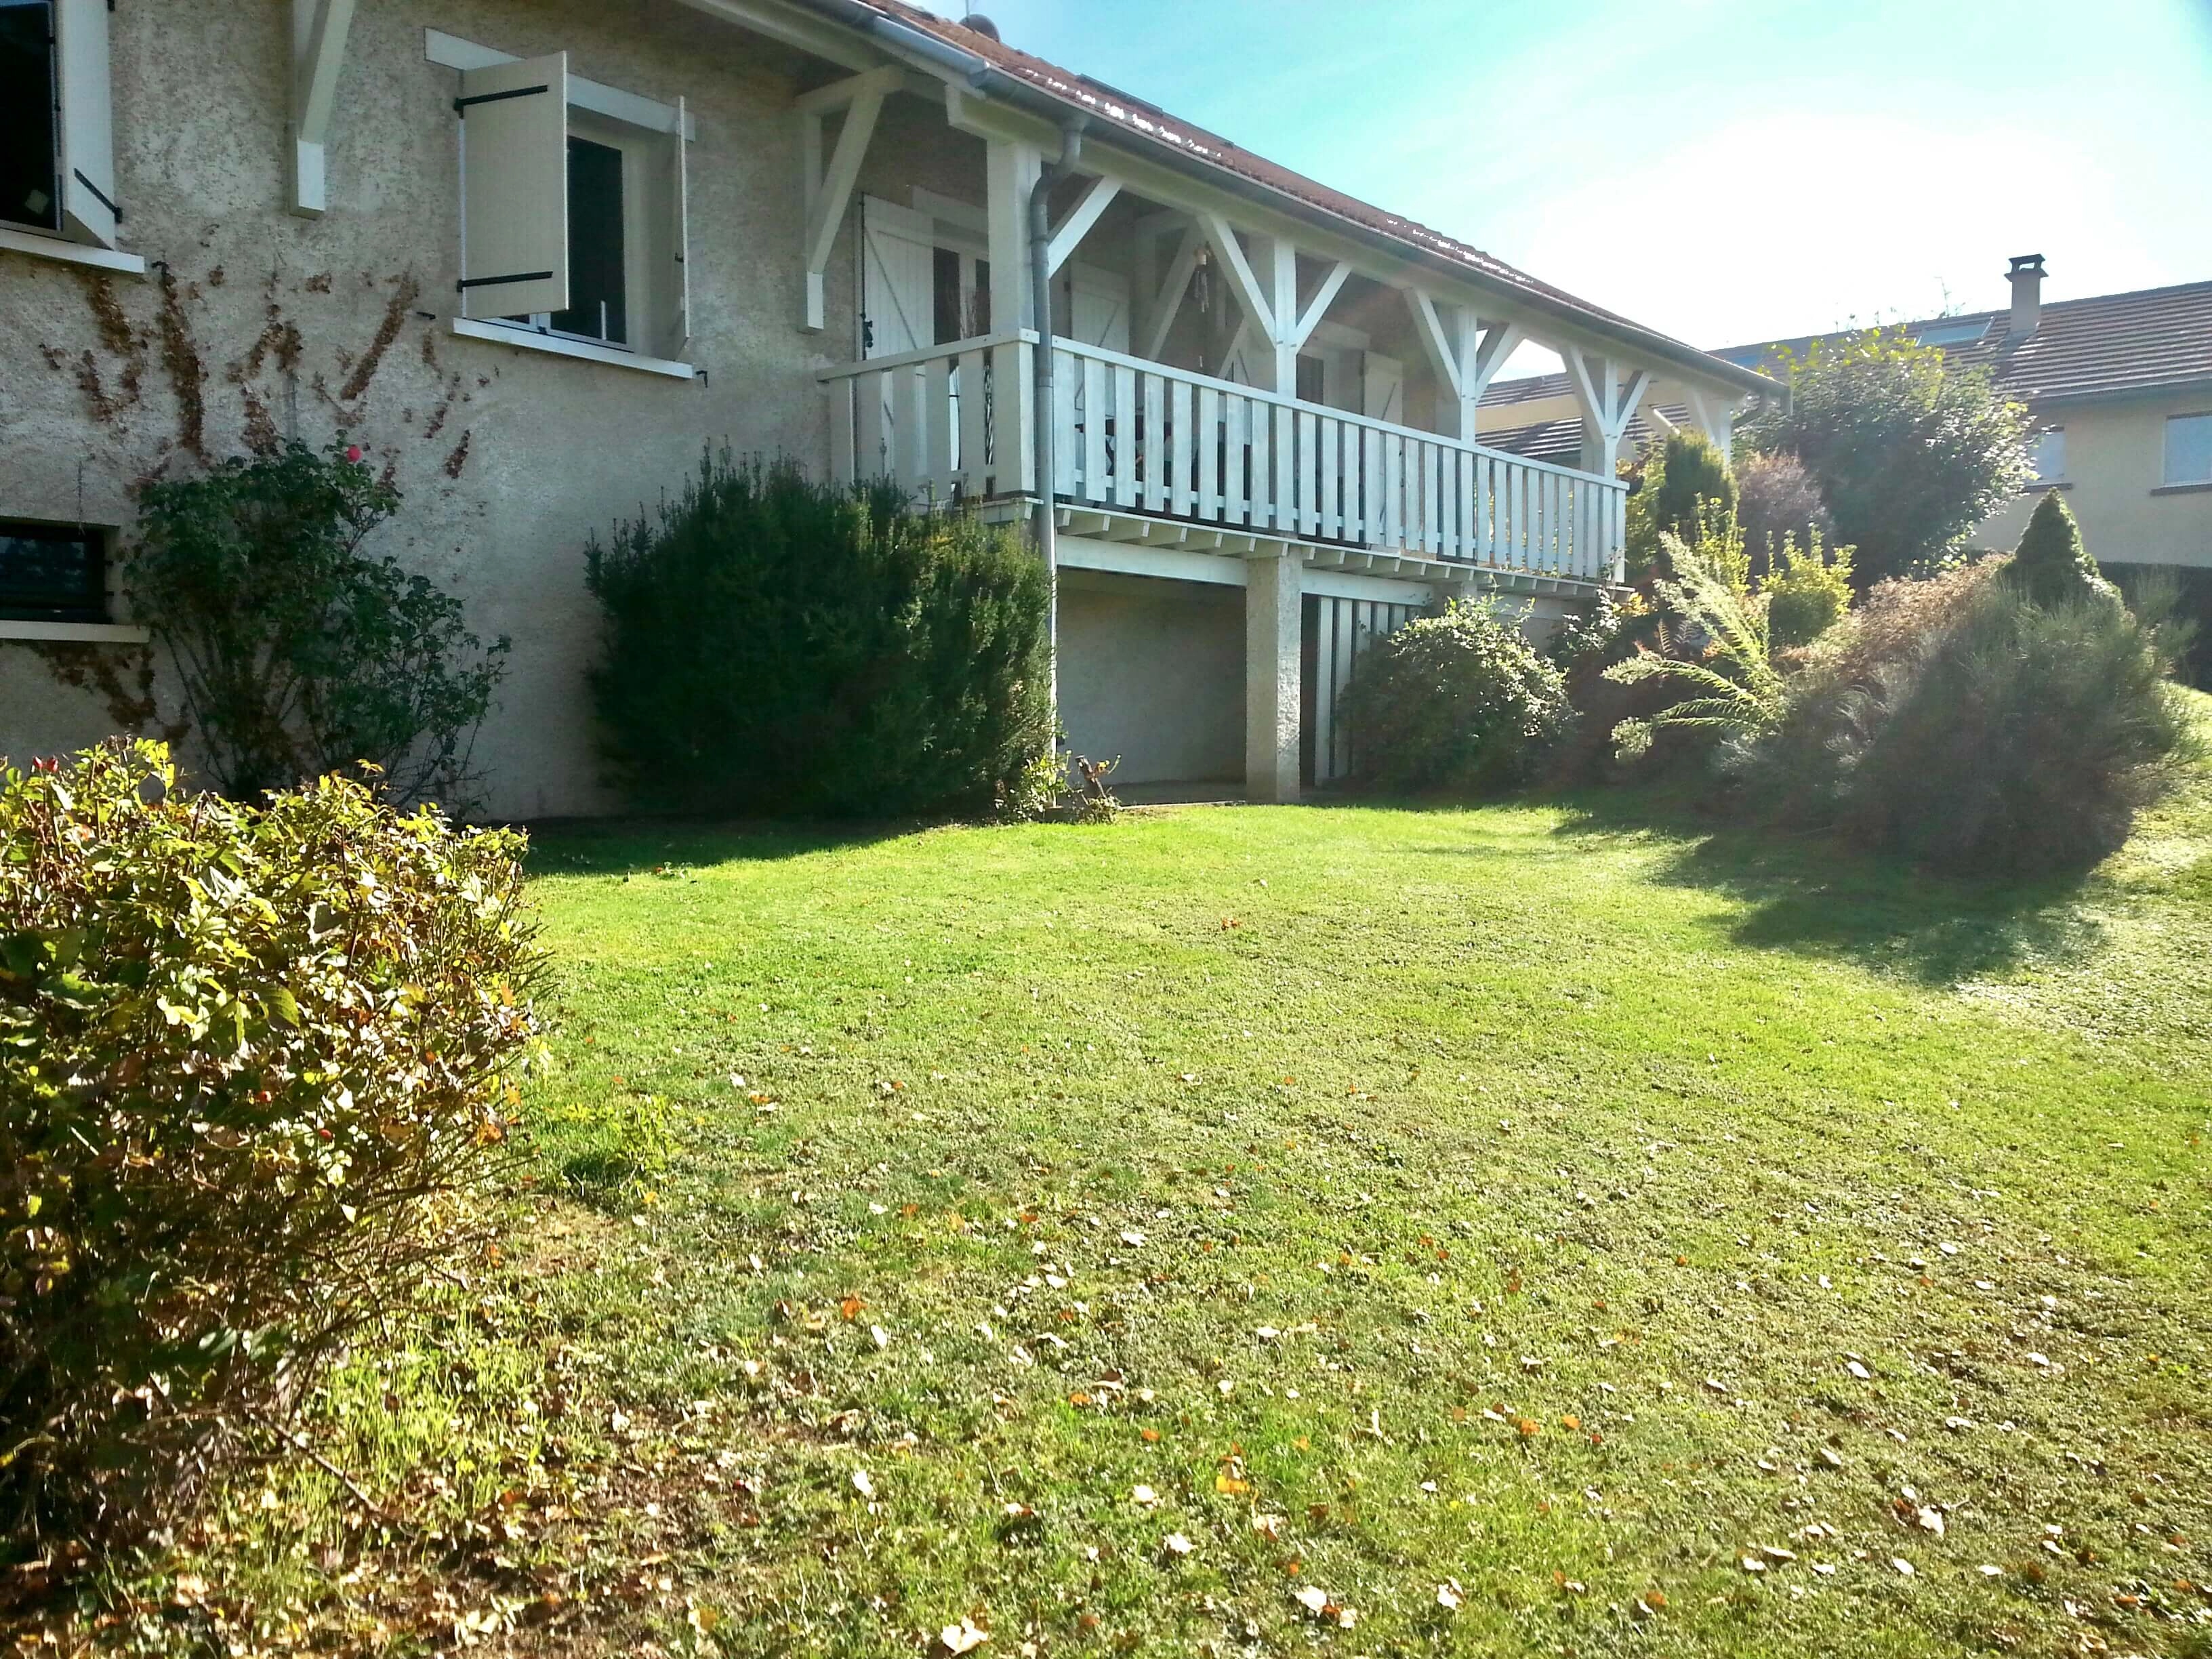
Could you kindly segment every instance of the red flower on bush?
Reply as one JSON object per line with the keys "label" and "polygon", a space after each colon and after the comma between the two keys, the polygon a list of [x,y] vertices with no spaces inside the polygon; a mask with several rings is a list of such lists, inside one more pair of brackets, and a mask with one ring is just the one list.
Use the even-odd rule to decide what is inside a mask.
{"label": "red flower on bush", "polygon": [[361,463],[364,458],[364,450],[359,445],[350,445],[346,451],[346,458],[349,463]]}

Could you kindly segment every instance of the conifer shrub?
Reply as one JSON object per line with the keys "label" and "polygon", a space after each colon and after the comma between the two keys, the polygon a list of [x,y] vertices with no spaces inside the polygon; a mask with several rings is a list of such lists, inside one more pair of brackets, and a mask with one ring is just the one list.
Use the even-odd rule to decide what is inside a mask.
{"label": "conifer shrub", "polygon": [[2085,547],[2077,522],[2057,489],[2046,490],[2033,512],[2010,563],[2008,579],[2039,604],[2054,605],[2070,598],[2113,597],[2117,591],[2103,580],[2097,565]]}
{"label": "conifer shrub", "polygon": [[605,654],[592,681],[613,774],[640,805],[710,814],[884,816],[987,811],[1052,744],[1046,574],[1017,530],[985,524],[972,514],[915,507],[889,483],[849,488],[812,482],[793,463],[740,462],[710,453],[679,496],[587,548],[587,581],[606,615]]}
{"label": "conifer shrub", "polygon": [[1573,726],[1574,716],[1560,670],[1537,653],[1511,621],[1499,618],[1488,606],[1453,602],[1443,613],[1419,617],[1373,645],[1359,659],[1345,692],[1344,714],[1352,735],[1355,770],[1363,780],[1389,791],[1471,793],[1502,788],[1526,781]]}
{"label": "conifer shrub", "polygon": [[1728,465],[1710,441],[1694,431],[1676,430],[1652,449],[1643,461],[1637,489],[1628,502],[1625,531],[1625,562],[1629,580],[1638,582],[1658,562],[1662,535],[1672,535],[1687,543],[1698,540],[1704,526],[1716,518],[1733,523],[1738,513],[1738,485]]}
{"label": "conifer shrub", "polygon": [[229,1449],[281,1449],[281,1424],[337,1349],[368,1322],[407,1309],[428,1272],[478,1231],[477,1188],[497,1161],[541,1034],[532,1005],[544,971],[522,887],[518,833],[456,830],[432,808],[398,813],[357,783],[333,776],[253,808],[211,795],[181,798],[166,749],[120,740],[27,774],[0,773],[0,1516],[9,1534],[112,1540],[189,1499],[195,1481]]}

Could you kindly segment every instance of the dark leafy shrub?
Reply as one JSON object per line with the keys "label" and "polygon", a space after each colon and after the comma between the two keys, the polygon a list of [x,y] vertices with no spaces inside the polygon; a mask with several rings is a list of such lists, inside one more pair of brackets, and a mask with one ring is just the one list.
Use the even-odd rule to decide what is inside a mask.
{"label": "dark leafy shrub", "polygon": [[2010,875],[2087,867],[2124,841],[2136,811],[2162,792],[2194,744],[2190,725],[2167,677],[2177,637],[2160,623],[2141,621],[2108,595],[2075,593],[2041,605],[2010,580],[1985,579],[1968,586],[1954,608],[1923,607],[1935,620],[1885,661],[1867,660],[1854,680],[1813,679],[1793,690],[1793,706],[1753,769],[1767,786],[1796,789],[1800,816],[1833,820],[1861,839],[1960,872]]}
{"label": "dark leafy shrub", "polygon": [[1736,481],[1718,450],[1699,433],[1677,429],[1650,451],[1643,460],[1636,491],[1627,505],[1624,559],[1630,580],[1639,581],[1658,562],[1661,536],[1670,535],[1693,543],[1715,520],[1732,522],[1737,515],[1738,493]]}
{"label": "dark leafy shrub", "polygon": [[222,1449],[281,1419],[349,1334],[410,1303],[426,1271],[472,1232],[471,1193],[496,1157],[539,1034],[531,1000],[541,972],[512,832],[458,832],[431,808],[404,817],[335,776],[255,807],[179,795],[165,749],[118,742],[32,773],[0,775],[0,1510],[9,1527],[118,1535],[181,1493]]}
{"label": "dark leafy shrub", "polygon": [[1806,548],[1817,538],[1824,544],[1834,543],[1833,524],[1814,480],[1794,453],[1747,453],[1737,461],[1734,470],[1738,489],[1738,518],[1757,574],[1766,574],[1775,553],[1785,540]]}
{"label": "dark leafy shrub", "polygon": [[2046,490],[2032,515],[2010,563],[2008,579],[2036,602],[2051,605],[2071,598],[2108,597],[2115,591],[2105,581],[2083,543],[2079,526],[2058,489]]}
{"label": "dark leafy shrub", "polygon": [[960,513],[915,509],[890,486],[848,489],[812,483],[793,464],[738,463],[709,455],[680,495],[654,515],[617,525],[608,543],[588,549],[588,582],[608,618],[605,657],[592,682],[613,769],[635,799],[647,805],[718,814],[766,811],[841,816],[983,811],[1051,745],[1047,580],[1018,532]]}
{"label": "dark leafy shrub", "polygon": [[141,538],[126,570],[135,605],[175,664],[196,733],[223,793],[241,801],[365,761],[379,769],[392,797],[404,804],[439,792],[459,805],[470,785],[469,750],[504,670],[505,637],[486,647],[465,625],[460,601],[392,561],[362,552],[363,542],[399,507],[400,494],[349,447],[318,453],[295,441],[268,454],[228,460],[204,476],[152,482],[140,491]]}
{"label": "dark leafy shrub", "polygon": [[1364,778],[1385,789],[1476,791],[1505,787],[1524,781],[1571,729],[1574,720],[1560,671],[1535,653],[1517,628],[1482,605],[1455,603],[1441,614],[1419,617],[1379,641],[1360,659],[1346,691],[1344,711],[1352,735],[1356,769]]}

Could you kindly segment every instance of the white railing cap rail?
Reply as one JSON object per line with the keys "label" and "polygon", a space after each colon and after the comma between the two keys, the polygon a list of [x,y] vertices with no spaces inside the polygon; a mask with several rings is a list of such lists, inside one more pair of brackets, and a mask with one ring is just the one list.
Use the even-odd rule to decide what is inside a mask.
{"label": "white railing cap rail", "polygon": [[[1461,453],[1480,456],[1601,488],[1626,491],[1626,482],[1440,434],[1378,420],[1358,413],[1304,402],[1295,398],[1057,336],[1054,350],[1146,374],[1161,375],[1255,402],[1259,402]],[[824,368],[817,374],[822,383],[941,360],[1014,343],[1037,343],[1037,332],[1024,328]]]}
{"label": "white railing cap rail", "polygon": [[943,343],[918,349],[833,366],[817,371],[817,379],[823,383],[864,374],[920,365],[972,352],[1019,343],[1036,344],[1040,337],[1034,330],[1023,329]]}

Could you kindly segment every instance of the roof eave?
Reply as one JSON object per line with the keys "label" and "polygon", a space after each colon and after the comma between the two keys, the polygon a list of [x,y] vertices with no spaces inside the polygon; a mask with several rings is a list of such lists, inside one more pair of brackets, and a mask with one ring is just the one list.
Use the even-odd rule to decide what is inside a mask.
{"label": "roof eave", "polygon": [[[1786,386],[1770,377],[1729,362],[1656,331],[1524,289],[1423,247],[1171,144],[1148,140],[1153,159],[1237,194],[1302,217],[1325,219],[1332,226],[1455,282],[1474,286],[1527,308],[1636,348],[1681,370],[1750,395],[1786,397]],[[878,46],[929,73],[956,73],[975,92],[1030,107],[1055,120],[1066,113],[1094,114],[1081,103],[1001,69],[981,57],[875,9],[863,0],[803,0],[803,3],[872,37]],[[1112,135],[1146,141],[1146,135],[1116,122]],[[1091,142],[1108,137],[1093,127]]]}

